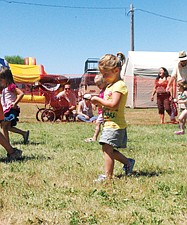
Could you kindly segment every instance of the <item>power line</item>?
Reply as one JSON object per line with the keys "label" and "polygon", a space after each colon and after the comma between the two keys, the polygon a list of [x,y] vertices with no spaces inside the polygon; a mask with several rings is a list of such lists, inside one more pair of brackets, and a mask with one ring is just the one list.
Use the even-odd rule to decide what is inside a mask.
{"label": "power line", "polygon": [[[76,9],[80,9],[97,10],[125,10],[125,13],[128,8],[129,7],[92,7],[84,6],[86,7],[80,6],[74,6],[62,5],[50,4],[34,3],[22,1],[18,1],[4,0],[0,0],[2,2],[8,3],[11,4],[31,5],[32,6],[48,7],[59,8]],[[155,16],[180,22],[187,23],[187,20],[184,20],[171,17],[156,13],[147,10],[136,8],[134,8],[134,10],[139,11],[146,13],[151,14]]]}
{"label": "power line", "polygon": [[187,20],[176,19],[176,18],[171,17],[159,14],[145,10],[141,9],[138,9],[134,8],[134,10],[142,11],[143,12],[154,15],[155,16],[161,17],[167,19],[174,20],[175,21],[187,23]]}
{"label": "power line", "polygon": [[72,6],[63,5],[49,4],[43,4],[39,3],[23,2],[22,0],[22,2],[7,0],[0,0],[1,1],[7,3],[19,4],[26,5],[38,6],[43,7],[48,7],[61,8],[78,9],[82,9],[99,10],[123,10],[128,8],[126,7],[92,7]]}

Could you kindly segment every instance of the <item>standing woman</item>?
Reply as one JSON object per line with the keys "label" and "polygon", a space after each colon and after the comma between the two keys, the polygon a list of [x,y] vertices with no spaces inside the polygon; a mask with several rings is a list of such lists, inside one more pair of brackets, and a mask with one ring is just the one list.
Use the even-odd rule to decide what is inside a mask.
{"label": "standing woman", "polygon": [[176,117],[172,115],[171,102],[172,97],[170,92],[166,91],[166,88],[170,79],[170,77],[167,69],[163,67],[161,67],[158,75],[156,78],[152,94],[151,99],[152,102],[154,99],[154,95],[157,94],[157,101],[158,111],[160,116],[161,122],[161,124],[164,124],[165,111],[167,112],[170,117],[171,122],[174,123],[176,122],[175,118]]}

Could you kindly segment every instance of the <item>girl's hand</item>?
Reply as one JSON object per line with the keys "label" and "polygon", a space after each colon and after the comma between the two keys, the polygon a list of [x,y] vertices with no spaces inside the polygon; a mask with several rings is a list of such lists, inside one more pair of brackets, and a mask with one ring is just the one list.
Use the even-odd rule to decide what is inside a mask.
{"label": "girl's hand", "polygon": [[91,98],[91,102],[95,105],[99,105],[100,107],[100,102],[98,101],[100,98],[96,96],[94,96]]}
{"label": "girl's hand", "polygon": [[14,102],[12,105],[12,108],[16,108],[17,106],[16,102],[15,104]]}
{"label": "girl's hand", "polygon": [[95,96],[94,95],[91,99],[92,103],[94,101],[96,101],[97,97]]}

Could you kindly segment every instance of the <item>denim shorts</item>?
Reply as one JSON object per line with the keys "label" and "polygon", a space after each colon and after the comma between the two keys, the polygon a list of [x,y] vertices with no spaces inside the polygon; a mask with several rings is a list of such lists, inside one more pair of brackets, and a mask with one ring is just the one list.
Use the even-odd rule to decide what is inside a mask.
{"label": "denim shorts", "polygon": [[11,126],[16,126],[18,121],[20,120],[18,119],[20,112],[20,108],[18,107],[16,108],[12,108],[7,112],[4,114],[4,121],[9,121],[11,122]]}
{"label": "denim shorts", "polygon": [[114,147],[115,148],[126,148],[127,144],[127,133],[126,128],[124,129],[118,129],[104,128],[100,137],[99,143],[102,145],[107,144],[108,144]]}

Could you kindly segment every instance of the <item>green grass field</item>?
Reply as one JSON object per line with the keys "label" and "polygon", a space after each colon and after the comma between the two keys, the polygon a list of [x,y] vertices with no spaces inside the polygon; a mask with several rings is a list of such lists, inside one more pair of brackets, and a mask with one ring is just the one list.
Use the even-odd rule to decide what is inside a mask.
{"label": "green grass field", "polygon": [[126,109],[126,116],[128,123],[128,148],[121,151],[126,155],[136,159],[133,176],[129,177],[122,176],[122,165],[116,161],[113,180],[98,184],[93,183],[94,179],[103,172],[103,158],[101,148],[98,143],[85,143],[84,139],[93,135],[95,124],[57,122],[53,123],[40,123],[35,120],[36,106],[22,104],[21,109],[22,113],[18,127],[30,131],[30,141],[29,145],[24,145],[21,137],[15,134],[10,134],[11,144],[23,150],[23,159],[12,163],[6,163],[4,159],[6,155],[5,151],[0,145],[0,225],[74,225],[85,224],[114,225],[139,225],[144,224],[183,225],[187,224],[187,173],[186,166],[187,156],[186,152],[187,146],[187,135],[176,136],[172,133],[178,129],[178,125],[165,124],[160,126],[156,109]]}

